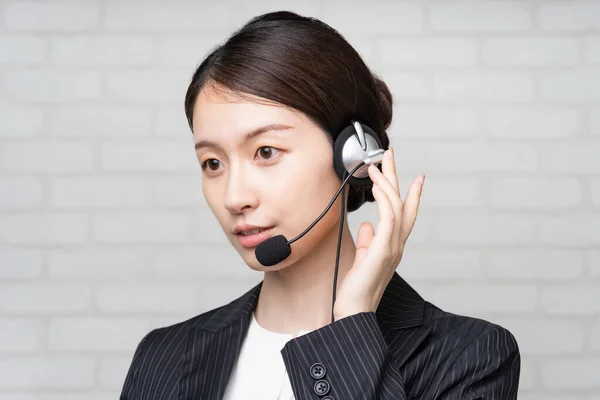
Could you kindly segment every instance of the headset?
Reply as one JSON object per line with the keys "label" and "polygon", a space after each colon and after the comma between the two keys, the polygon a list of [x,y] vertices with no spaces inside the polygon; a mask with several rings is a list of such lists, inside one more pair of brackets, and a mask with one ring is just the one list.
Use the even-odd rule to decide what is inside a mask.
{"label": "headset", "polygon": [[329,210],[341,192],[342,194],[342,204],[336,256],[331,311],[331,323],[335,322],[333,312],[336,295],[336,288],[343,224],[346,212],[345,195],[345,183],[360,188],[357,209],[366,199],[365,190],[372,182],[368,174],[368,167],[372,164],[378,165],[382,162],[385,151],[382,147],[381,141],[372,128],[356,120],[351,120],[350,124],[339,133],[333,145],[333,166],[342,183],[340,187],[326,208],[307,229],[293,239],[289,240],[283,235],[277,235],[265,240],[256,247],[255,254],[258,261],[264,266],[269,267],[280,263],[290,255],[292,250],[290,245],[302,237],[319,222]]}
{"label": "headset", "polygon": [[[368,175],[368,166],[372,163],[378,164],[382,161],[376,157],[382,157],[384,152],[380,138],[369,126],[363,124],[353,119],[350,124],[342,130],[336,139],[333,148],[333,160],[334,168],[338,176],[343,182],[345,178],[345,174],[350,174],[349,185],[364,189],[359,191],[360,197],[356,209],[365,202],[365,190],[372,182]],[[364,163],[355,172],[351,174],[352,170],[364,161]]]}

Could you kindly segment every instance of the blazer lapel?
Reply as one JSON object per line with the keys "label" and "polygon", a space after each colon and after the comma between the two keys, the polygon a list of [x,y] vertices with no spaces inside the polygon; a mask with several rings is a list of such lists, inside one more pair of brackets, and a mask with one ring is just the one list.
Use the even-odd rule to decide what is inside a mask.
{"label": "blazer lapel", "polygon": [[201,326],[190,329],[180,388],[180,400],[218,400],[222,399],[238,355],[248,330],[252,311],[255,307],[262,281],[240,298],[217,310]]}
{"label": "blazer lapel", "polygon": [[[218,400],[222,399],[235,363],[248,330],[252,312],[255,308],[263,281],[239,298],[216,310],[196,326],[191,328],[188,335],[187,347],[179,390],[179,400]],[[424,324],[425,301],[421,297],[405,280],[395,273],[385,290],[376,313],[384,337],[400,366],[402,366],[431,332],[431,327]]]}

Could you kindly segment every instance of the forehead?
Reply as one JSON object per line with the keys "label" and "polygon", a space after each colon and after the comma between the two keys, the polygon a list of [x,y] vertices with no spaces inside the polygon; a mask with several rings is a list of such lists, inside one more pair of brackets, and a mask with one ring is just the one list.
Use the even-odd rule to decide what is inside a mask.
{"label": "forehead", "polygon": [[294,126],[304,123],[306,119],[298,112],[282,105],[251,95],[242,96],[221,90],[216,91],[209,87],[200,92],[194,106],[193,120],[194,134],[196,138],[207,138],[216,139],[225,135],[225,137],[241,135],[259,127],[270,124],[282,124]]}

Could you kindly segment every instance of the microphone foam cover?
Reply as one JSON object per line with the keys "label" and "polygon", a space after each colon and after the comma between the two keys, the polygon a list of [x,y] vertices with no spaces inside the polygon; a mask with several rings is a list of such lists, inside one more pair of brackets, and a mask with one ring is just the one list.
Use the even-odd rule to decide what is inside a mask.
{"label": "microphone foam cover", "polygon": [[255,254],[258,261],[264,266],[272,266],[277,264],[286,259],[291,253],[291,248],[285,236],[281,235],[276,235],[260,243],[255,250]]}

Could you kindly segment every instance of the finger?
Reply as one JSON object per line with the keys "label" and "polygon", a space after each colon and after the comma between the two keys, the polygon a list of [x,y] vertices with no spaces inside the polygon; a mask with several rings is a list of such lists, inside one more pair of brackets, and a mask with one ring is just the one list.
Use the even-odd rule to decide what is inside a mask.
{"label": "finger", "polygon": [[[397,210],[398,210],[401,219],[402,210],[403,204],[402,197],[399,188],[399,183],[396,168],[394,151],[391,146],[388,151],[389,154],[387,160],[383,160],[382,166],[384,174],[388,179],[392,185],[397,195],[400,206]],[[401,223],[397,223],[395,227],[394,235],[393,239],[394,243],[399,244],[400,233],[401,227]]]}
{"label": "finger", "polygon": [[376,228],[375,235],[375,246],[378,247],[375,251],[382,252],[382,255],[390,251],[392,243],[392,238],[394,231],[394,226],[398,221],[390,201],[385,191],[377,185],[375,184],[372,189],[373,195],[378,204],[379,221]]}
{"label": "finger", "polygon": [[404,206],[402,216],[400,238],[401,243],[405,243],[407,240],[412,230],[417,217],[419,204],[425,177],[423,174],[422,176],[418,178],[411,184]]}
{"label": "finger", "polygon": [[403,204],[398,192],[389,180],[375,165],[371,165],[368,169],[369,175],[372,181],[381,188],[383,189],[390,199],[398,216],[400,216],[401,209]]}
{"label": "finger", "polygon": [[395,162],[393,149],[391,148],[386,151],[382,165],[382,170],[384,175],[390,182],[392,186],[398,194],[400,198],[398,178],[397,176]]}
{"label": "finger", "polygon": [[402,217],[402,212],[403,204],[398,193],[386,177],[374,166],[369,166],[369,174],[375,185],[376,185],[383,189],[391,203],[395,216],[395,224],[393,228],[392,237],[390,238],[393,243],[398,243],[400,239],[400,225]]}

